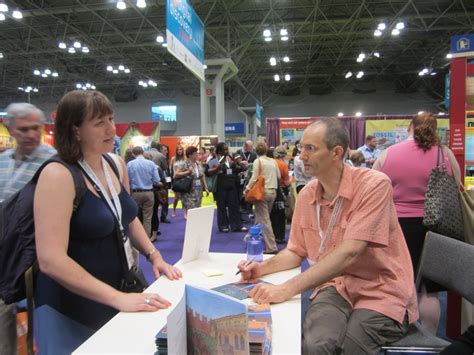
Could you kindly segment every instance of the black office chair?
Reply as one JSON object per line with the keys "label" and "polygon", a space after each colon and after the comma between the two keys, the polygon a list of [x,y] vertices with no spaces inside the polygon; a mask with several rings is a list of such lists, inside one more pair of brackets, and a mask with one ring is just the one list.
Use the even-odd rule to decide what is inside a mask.
{"label": "black office chair", "polygon": [[[474,246],[466,243],[431,232],[427,232],[425,241],[418,269],[418,274],[416,280],[416,289],[420,290],[421,282],[423,278],[431,280],[451,290],[455,291],[471,303],[474,303],[474,282],[470,279],[474,273]],[[407,334],[400,340],[384,347],[382,349],[386,354],[399,351],[421,351],[437,353],[450,344],[450,343],[433,335],[424,329],[418,321],[411,325]]]}

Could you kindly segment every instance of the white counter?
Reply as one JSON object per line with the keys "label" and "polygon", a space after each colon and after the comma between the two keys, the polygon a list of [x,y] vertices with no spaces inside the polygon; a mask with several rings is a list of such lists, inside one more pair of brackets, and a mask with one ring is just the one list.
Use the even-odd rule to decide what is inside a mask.
{"label": "white counter", "polygon": [[[112,354],[154,354],[156,350],[155,337],[158,332],[166,323],[166,318],[173,307],[168,309],[150,313],[120,313],[112,319],[76,350],[73,355]],[[156,292],[174,304],[183,296],[185,283],[196,285],[206,288],[211,288],[240,280],[236,274],[238,261],[245,258],[245,254],[215,253],[210,253],[209,260],[198,260],[182,265],[178,261],[177,265],[183,272],[183,278],[178,281],[169,281],[166,277],[162,277],[151,285],[146,291],[150,292]],[[272,329],[272,344],[273,354],[299,354],[301,347],[301,298],[297,296],[284,303],[271,306],[273,324]],[[275,284],[279,284],[301,272],[299,268],[290,270],[266,276],[262,279]],[[210,268],[222,271],[224,275],[215,277],[206,277],[201,270]]]}

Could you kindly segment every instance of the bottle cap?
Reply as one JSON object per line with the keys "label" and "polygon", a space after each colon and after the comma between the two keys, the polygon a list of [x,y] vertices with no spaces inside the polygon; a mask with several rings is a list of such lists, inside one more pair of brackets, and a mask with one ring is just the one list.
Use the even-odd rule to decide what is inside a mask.
{"label": "bottle cap", "polygon": [[260,229],[259,227],[255,225],[256,226],[252,226],[250,229],[250,234],[256,235],[260,234]]}

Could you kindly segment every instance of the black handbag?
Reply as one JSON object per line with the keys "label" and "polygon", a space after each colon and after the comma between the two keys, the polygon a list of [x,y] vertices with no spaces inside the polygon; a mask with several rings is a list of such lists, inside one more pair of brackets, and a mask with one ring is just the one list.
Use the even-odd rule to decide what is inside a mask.
{"label": "black handbag", "polygon": [[185,193],[189,193],[191,190],[193,181],[193,177],[186,176],[181,178],[176,178],[173,180],[172,189],[175,192]]}
{"label": "black handbag", "polygon": [[425,197],[423,225],[431,231],[460,240],[464,240],[463,220],[459,196],[459,190],[453,177],[447,174],[446,166],[443,149],[439,145],[437,157],[437,164],[430,174]]}

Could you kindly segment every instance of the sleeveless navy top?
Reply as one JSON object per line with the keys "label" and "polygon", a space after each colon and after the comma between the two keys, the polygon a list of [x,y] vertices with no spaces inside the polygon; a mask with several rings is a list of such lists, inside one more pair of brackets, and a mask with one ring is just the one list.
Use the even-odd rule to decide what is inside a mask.
{"label": "sleeveless navy top", "polygon": [[[68,255],[93,276],[115,288],[119,288],[123,273],[120,258],[120,251],[116,231],[115,217],[109,209],[105,201],[87,190],[78,207],[71,217]],[[99,329],[119,311],[110,307],[85,298],[71,292],[43,273],[38,272],[35,294],[35,306],[48,305],[68,317],[94,330]],[[119,195],[122,208],[122,223],[127,234],[128,232],[128,225],[137,216],[138,206],[122,186]]]}

